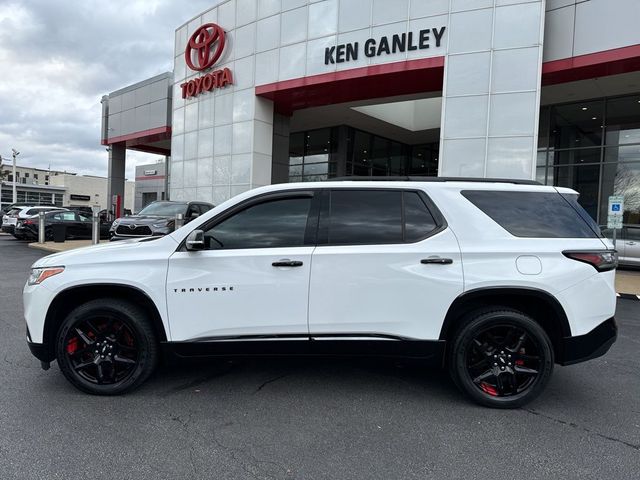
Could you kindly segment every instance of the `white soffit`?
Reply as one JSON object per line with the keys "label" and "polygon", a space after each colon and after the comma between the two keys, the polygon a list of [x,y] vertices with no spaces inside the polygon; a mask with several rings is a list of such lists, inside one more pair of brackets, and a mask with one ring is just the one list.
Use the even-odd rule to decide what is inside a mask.
{"label": "white soffit", "polygon": [[441,121],[442,97],[431,98],[390,103],[356,107],[350,107],[354,110],[369,116],[414,132],[417,131],[440,128]]}

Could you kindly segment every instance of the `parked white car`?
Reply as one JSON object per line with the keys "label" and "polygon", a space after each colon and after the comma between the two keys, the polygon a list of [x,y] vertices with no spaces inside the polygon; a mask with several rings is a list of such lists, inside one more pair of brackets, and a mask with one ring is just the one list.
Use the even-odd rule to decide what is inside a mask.
{"label": "parked white car", "polygon": [[276,185],[259,188],[230,199],[165,237],[119,242],[51,255],[36,261],[23,293],[29,347],[46,369],[55,358],[67,379],[80,390],[95,394],[119,394],[141,385],[154,369],[161,350],[177,355],[376,355],[419,358],[449,370],[456,384],[479,404],[495,407],[516,407],[531,401],[545,388],[555,363],[567,365],[604,355],[616,339],[614,278],[617,259],[612,246],[578,203],[574,190],[514,181],[344,181]]}
{"label": "parked white car", "polygon": [[37,215],[42,211],[46,212],[54,210],[66,210],[61,207],[49,206],[15,206],[2,217],[2,228],[1,226],[2,232],[14,234],[17,223],[20,219],[25,219]]}
{"label": "parked white car", "polygon": [[[622,266],[635,267],[640,267],[640,225],[636,224],[631,224],[627,225],[624,225],[622,229],[617,230],[616,249],[618,253],[619,263]],[[603,233],[608,239],[613,239],[613,231],[605,226],[601,228]]]}

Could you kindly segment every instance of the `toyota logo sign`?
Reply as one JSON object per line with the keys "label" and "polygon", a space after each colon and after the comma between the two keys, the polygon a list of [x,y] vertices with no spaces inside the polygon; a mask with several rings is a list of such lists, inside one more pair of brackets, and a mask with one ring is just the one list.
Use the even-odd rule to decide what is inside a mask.
{"label": "toyota logo sign", "polygon": [[[210,68],[219,60],[223,53],[225,47],[226,33],[221,27],[213,23],[207,23],[196,29],[189,39],[185,51],[185,62],[192,71],[202,71]],[[201,93],[233,84],[232,71],[228,68],[222,68],[193,79],[181,84],[182,98],[193,97]]]}
{"label": "toyota logo sign", "polygon": [[[188,42],[185,52],[185,60],[190,69],[197,71],[202,71],[209,68],[215,64],[222,54],[225,46],[225,32],[221,27],[213,23],[208,23],[201,26],[193,33]],[[194,62],[194,56],[196,61]]]}

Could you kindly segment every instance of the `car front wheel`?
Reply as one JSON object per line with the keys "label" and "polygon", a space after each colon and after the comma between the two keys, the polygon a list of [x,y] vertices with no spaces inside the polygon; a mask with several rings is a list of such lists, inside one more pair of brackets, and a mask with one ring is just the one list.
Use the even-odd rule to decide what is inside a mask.
{"label": "car front wheel", "polygon": [[554,363],[553,350],[549,338],[541,326],[530,317],[518,311],[504,308],[497,308],[475,312],[467,317],[453,339],[453,343],[449,358],[449,367],[451,375],[456,385],[478,403],[486,406],[500,408],[517,408],[530,402],[543,391],[551,375]]}
{"label": "car front wheel", "polygon": [[66,317],[59,330],[56,343],[56,357],[61,370],[67,379],[77,388],[88,393],[102,395],[116,395],[134,389],[146,380],[154,369],[158,356],[158,349],[155,335],[145,312],[134,304],[117,299],[96,299],[79,306]]}

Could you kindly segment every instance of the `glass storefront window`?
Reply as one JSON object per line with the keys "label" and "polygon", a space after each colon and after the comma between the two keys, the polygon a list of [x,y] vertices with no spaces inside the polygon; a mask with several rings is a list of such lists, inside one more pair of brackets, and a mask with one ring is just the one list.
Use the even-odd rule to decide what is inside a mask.
{"label": "glass storefront window", "polygon": [[640,143],[640,95],[620,98],[612,99],[607,102],[606,134],[606,141],[607,145],[629,144]]}
{"label": "glass storefront window", "polygon": [[316,181],[325,180],[331,176],[335,176],[336,169],[332,155],[334,152],[335,145],[333,129],[329,128],[325,128],[311,131],[294,133],[290,135],[289,156],[289,182],[310,181]]}
{"label": "glass storefront window", "polygon": [[404,170],[405,156],[403,153],[403,145],[399,143],[395,142],[391,142],[390,147],[389,159],[388,166],[388,174],[392,176],[400,176],[404,174]]}
{"label": "glass storefront window", "polygon": [[550,147],[557,149],[596,146],[600,146],[602,142],[602,138],[604,101],[598,100],[599,101],[582,102],[566,105],[556,106],[552,108],[551,128],[551,140]]}
{"label": "glass storefront window", "polygon": [[[408,145],[367,132],[346,126],[328,128],[291,134],[289,150],[289,182],[302,181],[321,180],[334,177],[338,174],[350,176],[402,176],[406,175],[421,176],[436,176],[438,171],[438,142],[416,145]],[[338,146],[338,138],[344,139],[345,145]]]}
{"label": "glass storefront window", "polygon": [[600,179],[600,165],[579,165],[581,166],[559,167],[553,168],[554,172],[554,185],[564,187],[572,188],[580,193],[579,202],[586,211],[595,219],[597,218],[598,208],[598,198]]}
{"label": "glass storefront window", "polygon": [[590,149],[580,149],[557,151],[554,152],[554,165],[558,166],[563,165],[583,164],[600,163],[601,149],[597,148],[593,149],[589,148]]}
{"label": "glass storefront window", "polygon": [[304,157],[304,139],[305,135],[302,131],[301,133],[295,133],[290,135],[289,156],[289,165],[295,165],[302,164]]}
{"label": "glass storefront window", "polygon": [[623,223],[628,224],[640,224],[640,162],[632,162],[630,163],[606,163],[603,165],[602,180],[602,185],[600,213],[601,223],[606,221],[608,203],[607,198],[612,195],[624,195],[624,204]]}
{"label": "glass storefront window", "polygon": [[[624,224],[640,224],[640,94],[621,97],[600,99],[550,107],[550,125],[548,149],[538,150],[537,179],[551,185],[566,186],[574,189],[580,193],[579,201],[600,225],[606,224],[608,197],[612,195],[625,195]],[[544,107],[541,111],[540,136],[539,144],[544,144]],[[603,130],[607,133],[602,137]]]}
{"label": "glass storefront window", "polygon": [[377,176],[384,176],[388,175],[387,166],[389,158],[390,141],[381,137],[373,136],[373,145],[371,155],[372,175]]}

